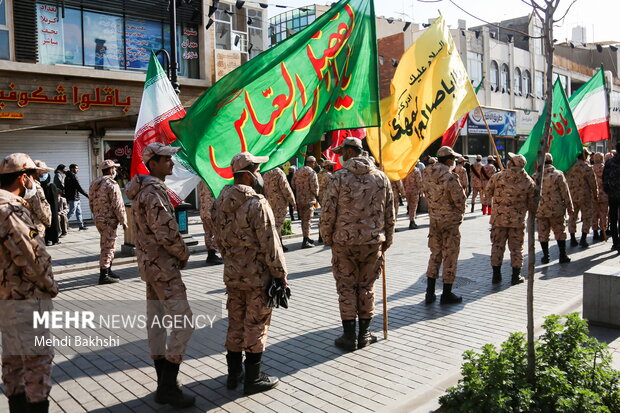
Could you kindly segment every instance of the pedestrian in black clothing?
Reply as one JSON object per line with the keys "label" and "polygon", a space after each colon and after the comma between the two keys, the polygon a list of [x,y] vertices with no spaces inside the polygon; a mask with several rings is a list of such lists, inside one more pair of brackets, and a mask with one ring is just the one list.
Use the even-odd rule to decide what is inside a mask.
{"label": "pedestrian in black clothing", "polygon": [[44,192],[46,199],[50,206],[51,214],[51,225],[45,230],[45,240],[48,245],[52,245],[59,244],[59,234],[58,227],[59,229],[58,214],[58,198],[59,190],[53,182],[49,173],[45,179],[40,182]]}
{"label": "pedestrian in black clothing", "polygon": [[70,219],[74,213],[78,222],[80,230],[85,230],[87,229],[84,224],[82,218],[82,213],[80,201],[80,193],[88,199],[88,195],[81,186],[76,176],[79,170],[78,164],[71,164],[68,171],[66,173],[65,184],[65,197],[69,204],[69,208],[68,219]]}
{"label": "pedestrian in black clothing", "polygon": [[620,246],[619,229],[620,225],[619,221],[620,215],[620,142],[618,142],[616,146],[616,155],[606,161],[603,171],[603,190],[607,193],[609,206],[609,220],[610,230],[613,241],[612,250],[620,251]]}
{"label": "pedestrian in black clothing", "polygon": [[62,195],[64,196],[65,187],[65,183],[66,173],[65,175],[66,166],[63,164],[59,164],[56,169],[54,173],[54,180],[53,182],[61,194]]}

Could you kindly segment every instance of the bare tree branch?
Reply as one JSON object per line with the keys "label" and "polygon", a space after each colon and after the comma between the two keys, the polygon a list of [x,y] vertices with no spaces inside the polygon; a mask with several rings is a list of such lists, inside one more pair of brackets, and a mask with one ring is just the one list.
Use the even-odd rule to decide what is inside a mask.
{"label": "bare tree branch", "polygon": [[570,10],[573,5],[577,2],[577,0],[573,0],[571,4],[569,6],[564,14],[561,18],[557,20],[553,20],[553,23],[557,23],[563,20],[566,16]]}

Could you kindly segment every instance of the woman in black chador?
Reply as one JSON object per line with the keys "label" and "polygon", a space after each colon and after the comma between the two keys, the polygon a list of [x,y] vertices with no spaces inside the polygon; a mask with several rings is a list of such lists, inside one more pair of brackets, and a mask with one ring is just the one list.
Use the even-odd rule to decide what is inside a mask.
{"label": "woman in black chador", "polygon": [[54,245],[59,243],[59,232],[58,209],[58,197],[59,191],[56,185],[52,181],[51,175],[47,174],[46,179],[41,178],[41,183],[46,199],[50,206],[51,212],[51,226],[45,230],[45,240],[47,245]]}

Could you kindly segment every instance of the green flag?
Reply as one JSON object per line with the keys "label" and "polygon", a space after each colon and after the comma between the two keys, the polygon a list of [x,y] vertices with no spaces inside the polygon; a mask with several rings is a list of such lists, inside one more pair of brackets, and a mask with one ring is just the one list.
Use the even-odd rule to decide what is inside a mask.
{"label": "green flag", "polygon": [[[579,133],[572,114],[567,98],[559,78],[555,83],[553,89],[553,106],[550,131],[550,147],[548,152],[552,154],[554,161],[554,166],[565,173],[572,166],[583,149]],[[536,170],[537,154],[540,147],[540,140],[542,135],[547,135],[544,131],[544,127],[547,107],[545,107],[535,126],[529,134],[528,138],[519,151],[519,153],[525,156],[527,160],[526,170],[529,174],[533,174]]]}
{"label": "green flag", "polygon": [[202,176],[217,197],[225,185],[232,183],[233,177],[230,161],[235,154],[244,151],[260,156],[269,156],[271,160],[260,169],[266,171],[284,163],[296,154],[301,146],[319,141],[324,131],[379,126],[377,49],[373,0],[341,0],[307,28],[259,55],[221,79],[192,105],[183,119],[171,123],[172,130],[178,139],[171,144],[183,148],[177,155],[184,166],[188,165]]}

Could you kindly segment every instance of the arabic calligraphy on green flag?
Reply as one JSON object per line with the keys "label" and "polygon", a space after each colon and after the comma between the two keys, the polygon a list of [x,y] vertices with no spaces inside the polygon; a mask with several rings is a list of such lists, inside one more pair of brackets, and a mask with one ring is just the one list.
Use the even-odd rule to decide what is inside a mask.
{"label": "arabic calligraphy on green flag", "polygon": [[307,28],[251,60],[220,80],[194,103],[183,119],[171,123],[171,127],[178,139],[172,144],[183,148],[177,155],[185,165],[189,165],[205,180],[216,196],[234,178],[229,162],[236,153],[248,150],[255,155],[270,157],[270,161],[261,168],[266,171],[284,163],[298,152],[300,146],[318,141],[325,131],[375,126],[379,125],[378,78],[374,7],[372,0],[342,0]]}

